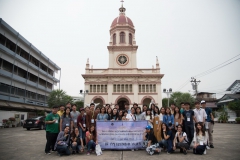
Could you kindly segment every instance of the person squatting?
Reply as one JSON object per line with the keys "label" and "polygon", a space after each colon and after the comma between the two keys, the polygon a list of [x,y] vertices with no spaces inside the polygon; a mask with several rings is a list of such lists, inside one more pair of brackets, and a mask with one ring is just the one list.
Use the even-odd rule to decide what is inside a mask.
{"label": "person squatting", "polygon": [[151,155],[155,153],[159,154],[164,151],[168,154],[172,154],[178,150],[185,155],[192,149],[193,154],[206,154],[206,149],[214,148],[213,143],[213,134],[214,119],[211,108],[206,107],[206,103],[203,99],[201,102],[195,101],[195,109],[190,109],[190,103],[187,102],[181,103],[179,107],[173,104],[168,108],[160,108],[153,103],[148,106],[143,104],[142,108],[135,103],[134,103],[132,108],[128,103],[124,104],[125,110],[120,110],[118,104],[112,107],[109,103],[102,107],[95,106],[92,102],[89,107],[81,108],[77,112],[77,105],[68,103],[66,105],[54,106],[52,108],[52,112],[46,116],[45,122],[46,124],[46,138],[47,140],[45,148],[45,153],[48,155],[56,151],[59,156],[81,153],[89,155],[95,151],[95,148],[98,143],[96,131],[96,121],[139,121],[146,120],[148,124],[145,129],[143,139],[144,140],[147,153]]}

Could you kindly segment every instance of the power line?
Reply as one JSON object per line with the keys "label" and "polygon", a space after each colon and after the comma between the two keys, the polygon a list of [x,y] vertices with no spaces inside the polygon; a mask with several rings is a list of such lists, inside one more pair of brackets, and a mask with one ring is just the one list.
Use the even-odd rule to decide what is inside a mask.
{"label": "power line", "polygon": [[[217,70],[230,64],[240,59],[240,58],[238,58],[230,62],[229,61],[239,56],[240,54],[237,54],[239,55],[235,56],[232,58],[214,67],[206,71],[194,76],[195,77],[199,77],[197,78],[204,76],[213,72]],[[227,63],[228,62],[230,63]],[[225,64],[226,63],[228,64]]]}

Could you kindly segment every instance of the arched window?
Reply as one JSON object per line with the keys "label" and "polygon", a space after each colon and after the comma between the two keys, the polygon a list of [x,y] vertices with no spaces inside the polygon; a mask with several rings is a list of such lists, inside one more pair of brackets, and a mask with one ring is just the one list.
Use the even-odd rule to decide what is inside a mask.
{"label": "arched window", "polygon": [[122,32],[120,34],[120,43],[125,43],[125,34],[126,33]]}
{"label": "arched window", "polygon": [[113,45],[117,44],[116,43],[116,34],[114,34],[113,37]]}
{"label": "arched window", "polygon": [[129,44],[132,45],[132,34],[130,32],[129,37]]}

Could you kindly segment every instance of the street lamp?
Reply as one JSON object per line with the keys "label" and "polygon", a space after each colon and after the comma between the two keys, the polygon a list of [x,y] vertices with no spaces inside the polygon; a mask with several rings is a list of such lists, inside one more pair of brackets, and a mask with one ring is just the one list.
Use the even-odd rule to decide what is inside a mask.
{"label": "street lamp", "polygon": [[88,90],[82,91],[84,90],[80,90],[80,94],[83,95],[84,101],[84,107],[85,105],[85,96],[88,94]]}
{"label": "street lamp", "polygon": [[172,89],[170,87],[169,90],[163,89],[163,92],[167,94],[168,100],[168,108],[169,106],[169,94],[172,93]]}

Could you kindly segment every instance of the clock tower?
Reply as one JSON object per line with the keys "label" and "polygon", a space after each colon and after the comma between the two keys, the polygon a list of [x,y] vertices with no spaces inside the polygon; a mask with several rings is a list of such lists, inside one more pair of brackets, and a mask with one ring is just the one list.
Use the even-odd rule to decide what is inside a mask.
{"label": "clock tower", "polygon": [[110,40],[108,48],[109,54],[109,69],[117,69],[115,68],[124,69],[132,68],[130,69],[136,69],[137,67],[136,55],[138,46],[136,45],[135,36],[135,29],[132,20],[128,17],[125,14],[126,9],[122,5],[119,9],[119,16],[114,19],[111,25],[110,30]]}

